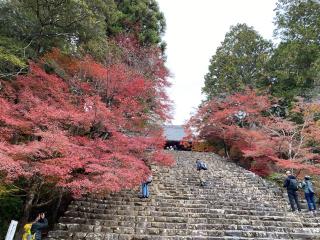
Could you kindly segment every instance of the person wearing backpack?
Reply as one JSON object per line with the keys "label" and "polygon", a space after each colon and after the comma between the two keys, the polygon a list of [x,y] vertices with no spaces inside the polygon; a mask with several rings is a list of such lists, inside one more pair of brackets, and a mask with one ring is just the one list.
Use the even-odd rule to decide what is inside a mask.
{"label": "person wearing backpack", "polygon": [[198,158],[196,161],[196,169],[198,172],[198,174],[200,182],[200,186],[205,186],[207,185],[206,181],[204,177],[204,171],[208,169],[206,163],[203,163],[205,162],[199,160]]}
{"label": "person wearing backpack", "polygon": [[293,174],[289,171],[287,171],[286,174],[286,179],[285,179],[283,187],[285,187],[287,190],[288,197],[292,211],[294,212],[296,211],[295,206],[296,203],[297,209],[300,213],[301,209],[300,204],[299,205],[297,190],[298,192],[298,183],[296,177],[292,175]]}
{"label": "person wearing backpack", "polygon": [[311,181],[311,177],[309,176],[305,176],[304,181],[301,182],[301,187],[303,190],[305,194],[305,198],[307,202],[309,211],[315,213],[316,211],[316,206],[314,198],[314,192],[313,185]]}
{"label": "person wearing backpack", "polygon": [[24,229],[25,233],[23,235],[22,240],[41,240],[42,238],[42,230],[43,230],[48,227],[48,221],[45,217],[45,215],[44,213],[40,213],[35,220],[31,223],[24,225]]}
{"label": "person wearing backpack", "polygon": [[37,217],[35,221],[33,223],[31,229],[31,233],[35,235],[35,240],[41,240],[42,238],[42,231],[46,228],[48,227],[48,221],[45,217],[45,213],[40,213]]}

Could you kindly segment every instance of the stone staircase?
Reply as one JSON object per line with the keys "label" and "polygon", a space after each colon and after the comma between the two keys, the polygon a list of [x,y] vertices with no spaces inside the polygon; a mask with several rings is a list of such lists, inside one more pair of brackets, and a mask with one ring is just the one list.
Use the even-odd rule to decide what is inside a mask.
{"label": "stone staircase", "polygon": [[[93,198],[85,198],[72,202],[64,216],[60,218],[59,222],[48,236],[47,240],[69,240],[73,239],[80,240],[144,240],[153,239],[157,240],[216,239],[320,239],[320,216],[313,217],[308,212],[296,214],[288,212],[288,205],[279,188],[250,172],[220,158],[213,154],[206,153],[172,151],[176,159],[176,164],[173,168],[153,167],[153,182],[150,186],[151,194],[150,199],[138,199],[138,190],[125,191],[107,196],[103,199]],[[204,160],[208,165],[207,177],[208,185],[200,188],[194,164],[197,158]]]}

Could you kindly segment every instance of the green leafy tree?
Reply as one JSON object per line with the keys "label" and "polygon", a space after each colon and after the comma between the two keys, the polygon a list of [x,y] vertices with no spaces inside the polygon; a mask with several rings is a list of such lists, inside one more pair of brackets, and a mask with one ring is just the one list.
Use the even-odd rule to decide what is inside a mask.
{"label": "green leafy tree", "polygon": [[[89,54],[99,61],[103,63],[107,52],[114,47],[112,43],[108,41],[108,38],[113,38],[118,35],[135,35],[141,45],[146,46],[151,46],[156,45],[161,47],[163,55],[165,48],[165,43],[160,39],[165,29],[165,20],[155,0],[137,0],[133,1],[121,0],[33,0],[2,0],[0,3],[0,77],[14,76],[24,71],[27,67],[27,59],[36,57],[55,47],[67,52],[74,54]],[[36,53],[30,55],[29,52]]]}
{"label": "green leafy tree", "polygon": [[17,40],[5,37],[0,36],[0,78],[9,78],[16,74],[27,72],[28,68],[27,62],[27,58],[33,56],[34,54],[30,49],[21,42],[17,41]]}
{"label": "green leafy tree", "polygon": [[269,67],[272,93],[278,96],[283,97],[290,101],[296,96],[312,96],[312,94],[319,84],[320,58],[320,2],[313,0],[278,0],[276,11],[276,28],[275,33],[282,41],[276,50],[270,62]]}
{"label": "green leafy tree", "polygon": [[161,37],[165,30],[166,26],[165,19],[163,13],[159,9],[158,3],[154,0],[115,0],[118,9],[121,13],[118,19],[119,20],[116,25],[108,25],[108,30],[110,33],[114,33],[120,30],[121,32],[130,33],[135,33],[140,41],[143,45],[158,44],[163,44],[161,38]]}
{"label": "green leafy tree", "polygon": [[213,56],[210,62],[209,71],[205,76],[205,85],[202,92],[206,93],[209,99],[220,94],[230,94],[242,91],[248,87],[256,88],[257,87],[262,86],[263,82],[266,77],[265,66],[269,59],[272,48],[272,43],[262,38],[253,28],[248,26],[245,24],[237,24],[236,26],[232,26],[229,32],[225,36],[225,38],[221,45]]}
{"label": "green leafy tree", "polygon": [[12,219],[18,220],[21,215],[23,205],[23,201],[21,196],[19,196],[19,190],[15,187],[4,185],[2,181],[2,176],[0,176],[0,217],[1,215],[0,222],[0,239],[5,239],[6,234],[10,223]]}
{"label": "green leafy tree", "polygon": [[0,2],[0,34],[5,36],[14,38],[24,42],[30,43],[40,52],[52,47],[71,48],[78,50],[79,46],[88,43],[92,46],[97,45],[92,41],[98,41],[105,40],[106,37],[116,35],[122,33],[136,33],[141,43],[149,45],[161,43],[161,36],[164,32],[165,28],[165,20],[163,15],[160,11],[156,0],[120,0],[84,0],[80,1],[76,0],[5,0]]}
{"label": "green leafy tree", "polygon": [[295,96],[309,96],[314,88],[319,82],[319,73],[320,69],[319,64],[320,57],[319,59],[320,48],[316,44],[306,45],[299,41],[292,41],[290,42],[284,42],[279,44],[272,57],[268,65],[270,74],[269,81],[270,89],[272,94],[279,97],[283,97],[289,105]]}
{"label": "green leafy tree", "polygon": [[306,44],[320,44],[320,2],[316,0],[278,0],[277,6],[275,10],[276,16],[276,27],[275,34],[280,37],[284,41],[300,41]]}
{"label": "green leafy tree", "polygon": [[100,39],[105,37],[106,22],[103,12],[107,3],[98,0],[93,2],[89,1],[63,0],[56,1],[52,0],[49,1],[45,0],[9,0],[0,2],[0,34],[31,44],[39,53],[52,47],[71,48],[76,48],[81,44],[93,39]]}

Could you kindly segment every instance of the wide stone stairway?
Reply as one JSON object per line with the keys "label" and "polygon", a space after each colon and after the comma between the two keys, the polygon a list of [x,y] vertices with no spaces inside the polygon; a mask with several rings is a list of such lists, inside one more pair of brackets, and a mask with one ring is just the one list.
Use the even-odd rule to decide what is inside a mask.
{"label": "wide stone stairway", "polygon": [[[72,202],[64,216],[60,218],[59,223],[55,226],[54,231],[49,232],[48,240],[82,239],[87,240],[126,240],[159,239],[163,240],[202,239],[320,239],[320,216],[313,216],[306,212],[297,214],[289,212],[287,200],[276,186],[232,163],[228,162],[213,154],[206,153],[172,151],[176,159],[176,164],[173,168],[159,167],[153,167],[153,181],[150,186],[151,195],[149,199],[138,199],[138,190],[125,191],[102,198],[85,198]],[[210,169],[206,171],[208,185],[200,188],[195,169],[195,162],[197,158],[204,160]]]}

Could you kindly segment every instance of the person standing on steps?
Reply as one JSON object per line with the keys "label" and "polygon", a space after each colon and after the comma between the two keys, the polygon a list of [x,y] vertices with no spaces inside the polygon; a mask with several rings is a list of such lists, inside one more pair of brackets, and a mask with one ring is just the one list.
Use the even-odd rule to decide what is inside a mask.
{"label": "person standing on steps", "polygon": [[287,190],[288,198],[291,206],[292,212],[295,212],[295,203],[297,207],[297,209],[300,213],[301,209],[300,204],[299,204],[297,191],[298,189],[298,183],[296,177],[292,175],[293,174],[289,171],[287,171],[286,174],[286,179],[285,179],[283,187],[285,187]]}
{"label": "person standing on steps", "polygon": [[150,175],[147,179],[147,180],[143,182],[141,186],[141,190],[142,194],[140,198],[148,198],[150,194],[149,191],[149,185],[152,181],[152,175]]}
{"label": "person standing on steps", "polygon": [[314,198],[314,192],[313,185],[311,181],[311,177],[309,176],[305,176],[304,180],[301,183],[301,187],[303,190],[305,194],[305,198],[307,202],[309,211],[315,213],[316,211],[316,206]]}
{"label": "person standing on steps", "polygon": [[37,240],[41,240],[42,238],[42,231],[46,228],[48,227],[48,221],[45,217],[45,213],[40,213],[32,224],[31,229],[31,234],[34,235],[35,238],[33,239]]}
{"label": "person standing on steps", "polygon": [[207,185],[204,175],[205,174],[204,171],[208,169],[206,164],[202,161],[199,160],[201,159],[197,159],[196,162],[196,169],[198,173],[198,175],[200,182],[200,186],[205,186]]}

